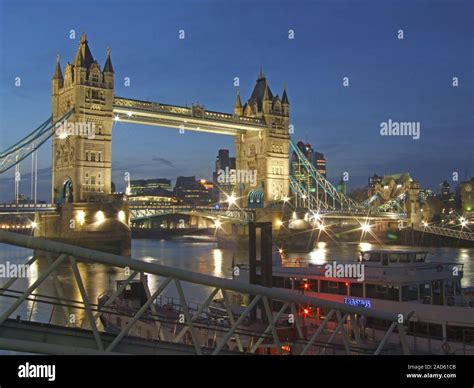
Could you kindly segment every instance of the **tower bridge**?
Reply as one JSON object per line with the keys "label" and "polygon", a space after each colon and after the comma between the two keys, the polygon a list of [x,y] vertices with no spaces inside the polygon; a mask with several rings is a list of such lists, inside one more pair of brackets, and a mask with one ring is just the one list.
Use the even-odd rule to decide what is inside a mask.
{"label": "tower bridge", "polygon": [[[0,174],[15,166],[18,170],[21,161],[36,152],[48,139],[52,137],[52,185],[51,198],[55,210],[36,214],[36,222],[41,226],[34,231],[36,236],[51,238],[92,248],[107,247],[118,253],[128,254],[130,247],[130,218],[139,215],[154,216],[164,209],[130,209],[127,199],[112,194],[112,132],[114,122],[120,122],[234,136],[237,171],[256,171],[256,184],[240,183],[233,194],[237,198],[233,215],[226,215],[237,224],[249,219],[247,208],[251,208],[256,221],[272,221],[275,229],[283,218],[286,202],[300,212],[315,211],[326,217],[351,218],[363,216],[389,220],[406,219],[412,223],[417,223],[416,189],[408,192],[406,197],[376,205],[371,202],[357,203],[339,191],[310,163],[291,139],[289,131],[290,105],[286,89],[280,95],[274,95],[264,74],[260,72],[250,97],[244,104],[238,92],[232,113],[215,112],[197,104],[186,107],[114,96],[115,73],[109,48],[102,68],[93,56],[86,37],[82,34],[73,62],[65,65],[63,73],[58,56],[52,80],[52,116],[39,127],[16,144],[0,154]],[[290,172],[289,156],[291,151],[295,154],[308,179],[312,180],[315,190],[311,191]],[[79,125],[90,124],[94,130],[93,137],[56,131],[66,123]],[[227,216],[208,208],[207,214],[212,217]],[[405,203],[411,204],[407,210]]]}

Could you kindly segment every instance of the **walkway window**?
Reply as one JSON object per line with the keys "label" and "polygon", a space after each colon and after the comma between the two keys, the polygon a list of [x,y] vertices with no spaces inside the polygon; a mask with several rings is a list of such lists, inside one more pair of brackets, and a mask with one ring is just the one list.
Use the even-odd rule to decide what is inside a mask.
{"label": "walkway window", "polygon": [[251,208],[263,208],[264,206],[264,196],[263,192],[255,190],[253,190],[249,192],[248,197],[248,207]]}

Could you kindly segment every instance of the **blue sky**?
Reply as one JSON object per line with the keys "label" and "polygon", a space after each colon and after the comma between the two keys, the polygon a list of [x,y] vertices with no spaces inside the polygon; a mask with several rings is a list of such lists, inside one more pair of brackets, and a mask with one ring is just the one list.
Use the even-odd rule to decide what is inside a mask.
{"label": "blue sky", "polygon": [[[264,71],[274,94],[280,94],[286,82],[295,140],[307,140],[327,157],[329,177],[336,181],[344,170],[350,173],[349,187],[364,186],[369,175],[409,171],[425,187],[436,188],[437,184],[457,171],[462,179],[473,175],[474,123],[474,1],[437,1],[188,1],[23,1],[0,0],[0,150],[5,149],[45,120],[51,113],[51,81],[56,54],[60,54],[63,68],[66,61],[72,62],[81,32],[86,32],[93,55],[103,65],[106,47],[110,46],[116,76],[115,95],[181,105],[199,102],[212,110],[231,112],[235,98],[234,76],[240,78],[242,100],[249,98],[260,68]],[[123,185],[123,172],[130,172],[132,179],[184,175],[210,178],[218,148],[233,148],[232,137],[187,132],[183,135],[172,129],[119,124],[113,131],[113,179],[120,189]],[[380,123],[387,120],[421,122],[421,138],[380,136]],[[51,146],[48,142],[39,154],[40,196],[49,201],[50,187]],[[0,202],[13,198],[13,175],[11,171],[0,177]],[[29,195],[28,160],[23,166],[22,192]],[[13,84],[16,76],[22,77],[21,88]],[[185,30],[185,40],[178,40],[179,29]],[[452,87],[453,76],[459,77],[459,87]],[[69,38],[70,29],[76,30],[76,41]],[[349,77],[349,87],[342,87],[343,77]],[[124,87],[123,77],[130,77],[131,85]],[[295,39],[288,39],[289,29],[295,30]],[[400,28],[404,33],[404,40],[396,39]]]}

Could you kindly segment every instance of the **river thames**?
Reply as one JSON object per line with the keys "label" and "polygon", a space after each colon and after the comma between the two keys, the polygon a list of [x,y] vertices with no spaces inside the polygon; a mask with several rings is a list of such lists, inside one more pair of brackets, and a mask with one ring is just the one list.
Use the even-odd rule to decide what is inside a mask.
{"label": "river thames", "polygon": [[[219,249],[214,241],[203,238],[187,238],[172,240],[132,240],[132,258],[219,277],[232,278],[231,264],[248,263],[248,252],[226,249]],[[126,273],[121,269],[113,269],[100,264],[89,264],[79,263],[79,268],[88,294],[92,303],[96,303],[99,295],[106,291],[115,287],[115,281],[126,278]],[[314,264],[322,264],[329,261],[354,261],[359,250],[374,248],[374,246],[366,243],[352,243],[330,245],[320,242],[310,253],[289,253],[288,257],[297,257]],[[463,287],[474,286],[474,248],[440,248],[427,248],[429,252],[428,261],[456,262],[464,265]],[[64,313],[51,305],[38,304],[30,301],[21,305],[18,313],[22,318],[64,324],[65,317]],[[65,263],[59,267],[57,277],[61,285],[65,298],[79,301],[81,298],[77,287],[68,287],[75,282],[69,265]],[[26,258],[31,256],[32,252],[26,249],[0,244],[0,263],[24,263]],[[29,277],[19,279],[15,284],[15,289],[23,290],[33,283],[47,266],[46,259],[39,259],[30,266]],[[183,283],[183,287],[188,302],[202,303],[212,290],[202,286]],[[58,289],[50,279],[37,290],[37,294],[58,295]],[[163,292],[164,296],[177,297],[175,286],[171,285]],[[156,289],[159,278],[149,276],[148,281],[151,290]],[[79,323],[85,318],[83,310],[76,310],[75,313]],[[2,298],[0,310],[5,309],[10,302]]]}

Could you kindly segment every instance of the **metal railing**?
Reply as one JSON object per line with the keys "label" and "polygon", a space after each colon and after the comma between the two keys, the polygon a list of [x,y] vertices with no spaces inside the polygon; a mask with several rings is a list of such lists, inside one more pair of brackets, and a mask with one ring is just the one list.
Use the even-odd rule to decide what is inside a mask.
{"label": "metal railing", "polygon": [[[197,354],[218,354],[233,347],[235,352],[258,353],[264,348],[271,348],[275,354],[282,354],[291,347],[291,354],[323,354],[329,346],[347,354],[380,354],[389,340],[395,335],[396,341],[391,347],[397,346],[398,351],[406,354],[410,353],[405,333],[406,316],[358,307],[293,293],[282,289],[269,288],[229,279],[221,278],[129,258],[44,239],[0,231],[0,243],[42,251],[48,259],[48,265],[40,271],[25,291],[17,292],[15,299],[0,316],[0,345],[9,339],[2,338],[6,326],[11,325],[11,317],[24,302],[34,300],[38,304],[40,297],[35,291],[48,279],[54,281],[59,297],[63,299],[62,289],[64,285],[78,289],[87,322],[95,340],[94,349],[85,349],[92,353],[111,353],[127,338],[137,335],[134,328],[145,319],[160,317],[156,307],[156,300],[173,283],[179,296],[182,313],[178,320],[152,319],[159,335],[153,344],[181,345],[186,344]],[[116,300],[137,275],[144,284],[146,275],[156,276],[160,279],[155,290],[150,290],[146,287],[146,301],[127,318],[126,324],[118,329],[113,339],[100,328],[98,321],[101,315],[115,312],[112,308]],[[108,267],[129,268],[130,274],[102,305],[91,301],[78,267],[78,263],[99,263]],[[368,343],[362,341],[356,315],[370,317],[388,322],[389,326],[376,342]],[[224,307],[227,312],[227,323],[224,328],[208,322],[204,324],[199,319],[218,293],[222,294]],[[183,283],[205,286],[213,290],[194,313],[189,308],[189,303],[183,291]],[[325,317],[308,331],[304,323],[306,318],[300,314],[301,308],[325,311]],[[231,294],[241,294],[248,297],[249,303],[241,308],[241,312],[236,314],[230,299]],[[74,282],[59,283],[56,274],[59,266],[67,266],[72,271]],[[8,295],[17,279],[13,277],[0,287],[0,298]],[[285,314],[293,318],[291,325],[278,326]],[[215,334],[211,344],[205,340],[205,331],[213,330]],[[41,353],[54,351],[42,341],[38,346]],[[290,339],[284,332],[290,328],[295,337]],[[255,315],[260,317],[255,326],[248,325],[255,320]],[[9,350],[15,349],[15,342],[9,341]],[[31,265],[38,258],[34,255],[27,263]],[[165,330],[170,324],[174,324],[174,331]],[[23,343],[20,348],[34,351],[34,347],[25,347]],[[68,303],[64,302],[58,306],[65,309]],[[279,311],[274,310],[275,303],[279,303]]]}
{"label": "metal railing", "polygon": [[471,232],[441,227],[430,225],[413,225],[413,229],[418,231],[444,236],[471,241],[474,241],[474,232]]}

